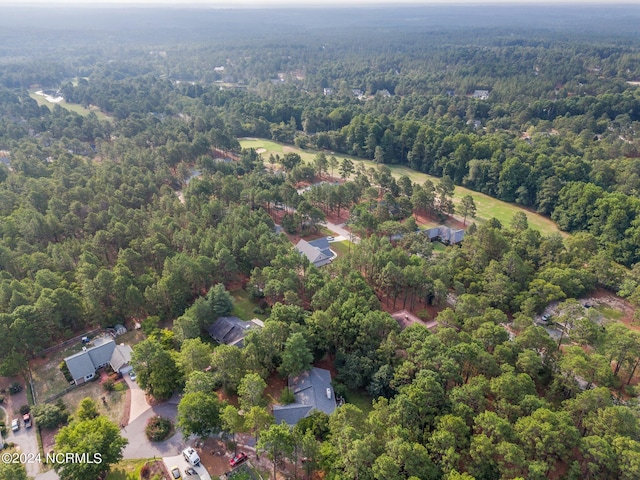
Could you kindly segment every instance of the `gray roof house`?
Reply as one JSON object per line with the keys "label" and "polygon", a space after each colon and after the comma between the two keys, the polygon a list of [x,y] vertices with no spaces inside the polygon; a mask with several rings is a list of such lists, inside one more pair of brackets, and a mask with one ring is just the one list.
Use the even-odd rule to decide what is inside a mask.
{"label": "gray roof house", "polygon": [[336,409],[336,402],[335,395],[331,383],[331,376],[329,371],[324,369],[314,367],[312,369],[294,377],[289,377],[288,382],[288,386],[294,395],[295,399],[295,403],[287,405],[273,407],[273,412],[276,423],[280,424],[283,420],[289,425],[293,426],[300,420],[310,415],[312,411],[317,410],[325,413],[330,414]]}
{"label": "gray roof house", "polygon": [[257,318],[250,321],[244,321],[237,317],[220,317],[207,328],[207,331],[212,338],[221,344],[234,345],[234,346],[243,347],[244,338],[248,330],[254,328],[262,328],[265,324]]}
{"label": "gray roof house", "polygon": [[301,239],[295,246],[299,253],[306,256],[312,264],[318,267],[324,266],[332,261],[335,255],[329,248],[329,244],[326,238],[323,238],[310,242]]}
{"label": "gray roof house", "polygon": [[427,235],[430,240],[438,240],[445,244],[454,245],[460,243],[464,239],[464,235],[465,231],[462,229],[457,230],[441,225],[440,226],[424,230],[423,232]]}
{"label": "gray roof house", "polygon": [[68,357],[64,359],[75,384],[78,385],[93,378],[97,370],[106,366],[111,365],[115,372],[120,372],[128,366],[131,358],[131,347],[124,345],[116,345],[115,341],[111,338],[107,337],[99,337],[94,340],[94,345],[89,347],[83,347],[82,351]]}
{"label": "gray roof house", "polygon": [[132,348],[128,345],[124,344],[116,345],[109,363],[112,368],[115,372],[126,373],[132,369],[129,364],[130,364],[132,353]]}
{"label": "gray roof house", "polygon": [[475,89],[472,95],[472,99],[473,98],[484,100],[488,99],[490,93],[489,90],[477,89]]}

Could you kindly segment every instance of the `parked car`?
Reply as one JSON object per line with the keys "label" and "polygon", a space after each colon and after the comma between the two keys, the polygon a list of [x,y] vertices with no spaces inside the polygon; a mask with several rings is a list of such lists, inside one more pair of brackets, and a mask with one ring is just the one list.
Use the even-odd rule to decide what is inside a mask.
{"label": "parked car", "polygon": [[195,469],[191,467],[188,467],[185,471],[185,475],[198,475]]}
{"label": "parked car", "polygon": [[234,467],[247,460],[247,454],[243,452],[240,452],[231,459],[230,459],[229,463],[231,467]]}
{"label": "parked car", "polygon": [[334,241],[334,237],[332,236],[327,236],[326,238],[328,242],[332,242]]}
{"label": "parked car", "polygon": [[172,478],[175,480],[181,479],[181,475],[178,466],[174,466],[173,468],[172,466],[171,472]]}
{"label": "parked car", "polygon": [[23,415],[23,419],[25,426],[25,428],[29,428],[32,426],[32,422],[30,413],[27,413]]}
{"label": "parked car", "polygon": [[187,448],[183,450],[183,456],[188,463],[194,466],[198,466],[200,463],[200,458],[197,452],[191,447],[187,447]]}
{"label": "parked car", "polygon": [[13,419],[11,425],[11,430],[14,432],[18,431],[20,428],[19,420],[17,419]]}
{"label": "parked car", "polygon": [[131,380],[135,382],[137,377],[136,373],[135,373],[132,369],[129,374]]}

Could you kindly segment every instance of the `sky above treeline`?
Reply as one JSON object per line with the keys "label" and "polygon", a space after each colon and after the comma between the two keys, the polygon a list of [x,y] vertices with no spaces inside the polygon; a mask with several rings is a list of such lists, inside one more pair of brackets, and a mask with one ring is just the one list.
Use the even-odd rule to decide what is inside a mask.
{"label": "sky above treeline", "polygon": [[581,4],[600,5],[626,4],[631,5],[638,5],[640,0],[396,0],[261,0],[122,0],[38,0],[34,1],[24,0],[0,0],[0,5],[25,6],[36,6],[40,5],[53,6],[65,6],[69,5],[90,6],[123,5],[132,6],[137,5],[152,6],[156,5],[182,7],[194,6],[229,7],[267,7],[292,6],[299,7],[330,6],[385,5],[483,5],[577,5]]}

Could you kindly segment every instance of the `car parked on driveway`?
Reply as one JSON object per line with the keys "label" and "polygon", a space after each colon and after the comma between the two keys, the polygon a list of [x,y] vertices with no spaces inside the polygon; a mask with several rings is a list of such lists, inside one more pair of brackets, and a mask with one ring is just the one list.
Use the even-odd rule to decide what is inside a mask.
{"label": "car parked on driveway", "polygon": [[181,479],[181,475],[178,466],[175,466],[171,468],[171,473],[172,477],[174,480],[178,480]]}
{"label": "car parked on driveway", "polygon": [[17,419],[13,419],[11,425],[11,430],[14,432],[18,431],[20,428],[19,420]]}
{"label": "car parked on driveway", "polygon": [[229,463],[232,468],[247,460],[248,457],[246,453],[242,452],[240,452],[231,459],[230,459]]}
{"label": "car parked on driveway", "polygon": [[198,466],[200,463],[200,458],[198,454],[195,450],[195,449],[191,447],[188,447],[182,451],[183,455],[186,461],[190,464],[194,466]]}
{"label": "car parked on driveway", "polygon": [[129,373],[130,379],[135,382],[137,377],[136,373],[132,370]]}

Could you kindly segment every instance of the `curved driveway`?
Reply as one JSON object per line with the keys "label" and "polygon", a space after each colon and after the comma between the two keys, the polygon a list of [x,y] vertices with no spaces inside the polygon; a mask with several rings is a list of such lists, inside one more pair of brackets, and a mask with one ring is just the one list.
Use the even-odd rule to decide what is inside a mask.
{"label": "curved driveway", "polygon": [[148,419],[156,415],[171,419],[174,423],[177,415],[177,404],[173,403],[164,403],[150,408],[131,422],[121,430],[121,434],[128,439],[129,443],[125,448],[123,455],[125,459],[132,459],[162,457],[169,457],[177,455],[186,447],[185,441],[183,441],[181,432],[177,431],[173,436],[162,442],[151,442],[146,438],[145,429]]}

